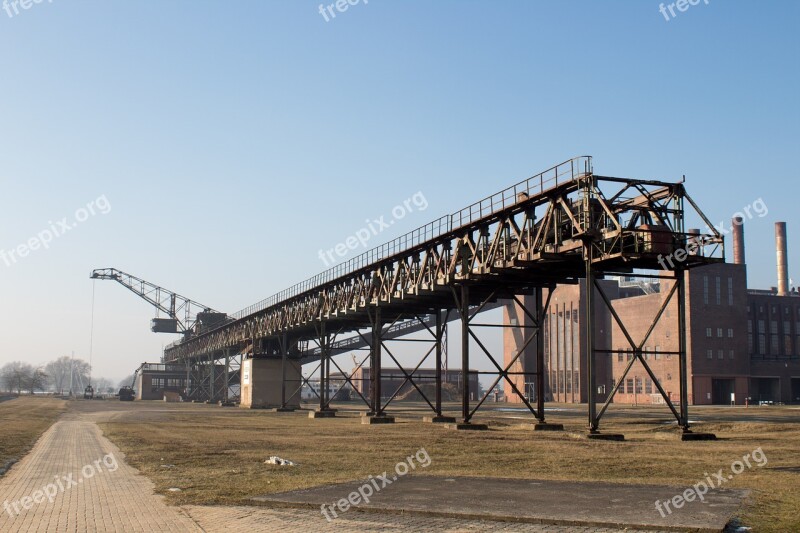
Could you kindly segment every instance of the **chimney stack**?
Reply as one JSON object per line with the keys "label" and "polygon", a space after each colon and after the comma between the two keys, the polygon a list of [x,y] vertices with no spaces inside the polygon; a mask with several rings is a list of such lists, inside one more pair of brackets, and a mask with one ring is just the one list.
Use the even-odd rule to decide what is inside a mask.
{"label": "chimney stack", "polygon": [[789,291],[788,274],[787,245],[787,231],[785,222],[776,222],[775,228],[777,264],[778,282],[778,289],[777,294],[780,296],[788,295]]}
{"label": "chimney stack", "polygon": [[745,264],[746,261],[745,256],[744,232],[743,227],[744,222],[743,218],[738,216],[733,218],[732,222],[733,238],[733,264]]}

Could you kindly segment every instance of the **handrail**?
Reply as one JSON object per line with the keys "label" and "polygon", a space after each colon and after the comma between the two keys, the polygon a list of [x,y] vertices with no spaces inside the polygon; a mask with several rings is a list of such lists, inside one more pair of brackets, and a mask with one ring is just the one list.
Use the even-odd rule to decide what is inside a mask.
{"label": "handrail", "polygon": [[371,249],[349,260],[228,316],[237,320],[271,307],[392,256],[480,220],[514,205],[520,201],[520,195],[536,196],[578,178],[592,173],[592,156],[580,156],[568,160],[490,196],[450,215],[444,216],[382,245]]}

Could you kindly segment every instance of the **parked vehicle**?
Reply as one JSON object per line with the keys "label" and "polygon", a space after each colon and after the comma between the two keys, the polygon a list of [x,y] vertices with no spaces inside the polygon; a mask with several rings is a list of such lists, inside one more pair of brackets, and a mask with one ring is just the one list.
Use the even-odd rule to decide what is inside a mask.
{"label": "parked vehicle", "polygon": [[90,385],[85,388],[83,399],[93,399],[94,397],[94,391],[93,387]]}
{"label": "parked vehicle", "polygon": [[133,388],[128,386],[123,386],[119,391],[119,397],[120,401],[134,401],[135,395]]}

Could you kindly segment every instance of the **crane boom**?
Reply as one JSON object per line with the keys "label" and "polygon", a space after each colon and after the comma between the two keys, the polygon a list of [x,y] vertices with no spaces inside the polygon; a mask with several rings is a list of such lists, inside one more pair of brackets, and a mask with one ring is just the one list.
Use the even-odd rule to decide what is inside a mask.
{"label": "crane boom", "polygon": [[196,334],[203,330],[216,326],[229,319],[228,315],[218,311],[164,288],[132,275],[114,268],[93,269],[90,279],[112,280],[117,282],[155,307],[157,311],[165,314],[170,318],[153,318],[151,331],[161,333],[181,333],[185,335]]}

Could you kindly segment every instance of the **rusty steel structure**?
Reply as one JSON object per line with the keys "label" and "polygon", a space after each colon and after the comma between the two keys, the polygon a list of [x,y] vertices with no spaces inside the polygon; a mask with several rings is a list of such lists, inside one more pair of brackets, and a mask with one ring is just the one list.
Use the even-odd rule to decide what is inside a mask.
{"label": "rusty steel structure", "polygon": [[[564,162],[467,207],[443,217],[236,313],[218,327],[181,339],[165,348],[164,362],[184,362],[190,368],[220,369],[217,363],[238,354],[250,358],[275,358],[284,361],[316,362],[320,378],[319,411],[330,410],[329,384],[332,368],[341,370],[333,355],[348,349],[366,348],[367,354],[359,366],[370,363],[369,397],[359,395],[373,417],[383,417],[399,391],[380,391],[382,362],[393,361],[405,375],[404,385],[414,386],[435,415],[442,416],[443,331],[450,320],[460,323],[461,422],[469,425],[489,394],[473,398],[469,385],[471,347],[477,346],[495,368],[496,383],[506,380],[538,422],[545,423],[542,323],[548,309],[551,290],[558,284],[586,283],[585,314],[589,432],[597,432],[610,399],[598,410],[595,364],[597,356],[608,356],[595,348],[594,304],[606,304],[629,341],[635,357],[644,366],[681,428],[688,432],[686,352],[685,270],[724,260],[723,239],[687,193],[683,183],[602,176],[594,173],[591,156],[580,156]],[[644,339],[632,339],[597,280],[607,276],[647,272],[653,277],[675,279],[673,288]],[[643,347],[671,298],[677,298],[680,345],[680,405],[674,406],[643,358]],[[530,320],[524,345],[507,359],[491,351],[476,334],[481,328],[498,326],[477,321],[484,310],[515,300]],[[410,331],[424,332],[415,369],[408,371],[400,365],[392,345]],[[433,397],[426,393],[414,371],[433,358],[437,367]],[[196,396],[214,398],[222,387],[214,384],[227,378],[212,375],[194,385]],[[523,372],[511,371],[525,349],[535,349],[537,368]],[[704,222],[710,233],[688,233],[684,226],[687,209]],[[308,379],[288,381],[284,370],[281,392],[284,404]],[[513,379],[519,373],[535,382],[535,398],[528,398]]]}

